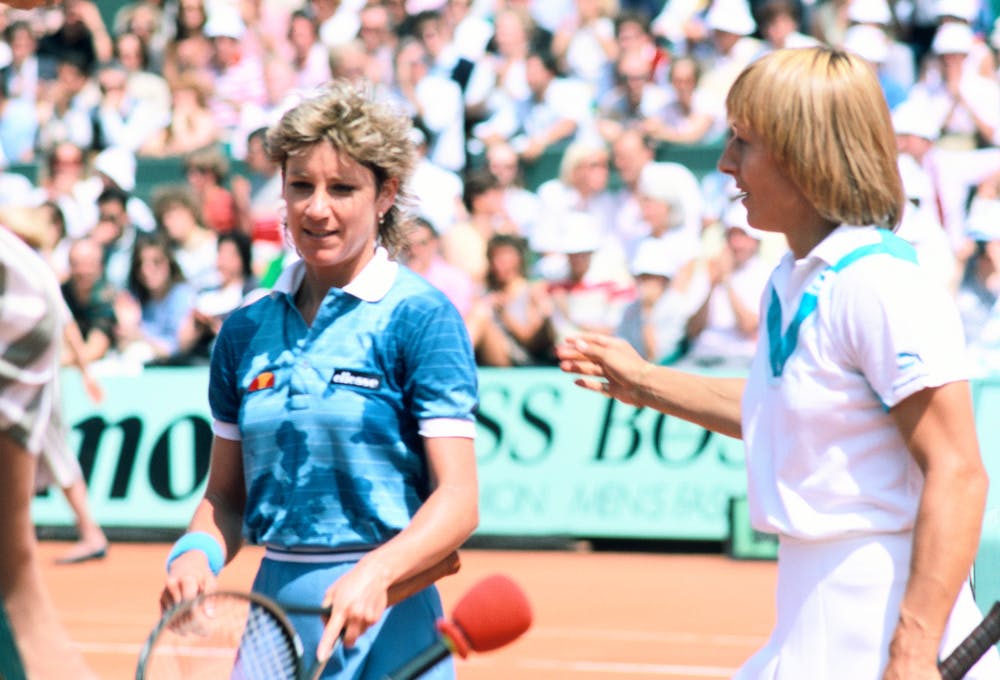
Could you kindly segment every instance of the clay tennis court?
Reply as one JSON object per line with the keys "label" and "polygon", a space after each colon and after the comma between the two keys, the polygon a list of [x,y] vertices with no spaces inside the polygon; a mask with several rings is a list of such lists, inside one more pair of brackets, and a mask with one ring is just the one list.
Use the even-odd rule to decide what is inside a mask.
{"label": "clay tennis court", "polygon": [[[459,662],[459,680],[560,680],[570,678],[598,678],[612,680],[726,678],[764,641],[773,622],[773,596],[776,568],[772,562],[740,561],[718,555],[565,551],[519,551],[468,549],[462,551],[462,571],[439,582],[447,611],[477,580],[494,573],[503,573],[521,585],[532,604],[535,623],[526,635],[508,647]],[[45,576],[70,634],[99,676],[111,680],[133,678],[139,648],[158,616],[157,600],[168,544],[114,543],[105,561],[58,567],[53,561],[69,544],[44,540],[41,545]],[[223,586],[246,589],[262,553],[258,549],[245,549],[221,576]]]}

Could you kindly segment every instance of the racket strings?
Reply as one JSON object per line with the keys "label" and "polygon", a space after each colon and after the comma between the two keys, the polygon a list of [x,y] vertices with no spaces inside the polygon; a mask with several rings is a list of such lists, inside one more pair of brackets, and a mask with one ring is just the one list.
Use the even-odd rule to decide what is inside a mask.
{"label": "racket strings", "polygon": [[240,641],[233,677],[242,680],[263,680],[275,678],[296,678],[298,656],[285,628],[269,611],[253,603],[250,608],[243,634]]}
{"label": "racket strings", "polygon": [[265,607],[242,597],[225,594],[218,594],[202,598],[195,604],[181,608],[165,621],[146,658],[144,680],[290,680],[298,678],[299,656],[294,636],[280,619]]}

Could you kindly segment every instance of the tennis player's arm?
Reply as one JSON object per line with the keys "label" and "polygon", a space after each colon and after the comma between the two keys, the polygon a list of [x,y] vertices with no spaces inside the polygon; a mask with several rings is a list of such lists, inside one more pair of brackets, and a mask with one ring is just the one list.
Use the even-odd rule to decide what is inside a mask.
{"label": "tennis player's arm", "polygon": [[246,500],[246,493],[243,466],[242,445],[240,441],[228,439],[216,435],[213,439],[210,468],[204,496],[197,507],[187,531],[203,531],[214,535],[226,551],[226,563],[232,560],[241,546],[242,534],[242,523]]}
{"label": "tennis player's arm", "polygon": [[586,376],[575,381],[577,385],[636,406],[649,407],[731,437],[740,438],[742,434],[741,411],[745,379],[694,374],[647,362],[624,339],[597,334],[581,334],[568,340],[557,349],[561,370]]}
{"label": "tennis player's arm", "polygon": [[435,437],[424,439],[426,455],[432,491],[405,529],[361,560],[359,567],[370,561],[377,562],[390,584],[405,580],[431,567],[462,545],[478,525],[478,488],[473,440],[465,437]]}
{"label": "tennis player's arm", "polygon": [[478,489],[473,439],[455,436],[426,438],[424,442],[432,492],[402,531],[384,544],[367,554],[350,570],[330,586],[323,603],[331,607],[331,614],[317,649],[321,659],[330,653],[341,634],[345,645],[351,647],[360,635],[382,615],[387,604],[387,593],[391,586],[405,581],[435,566],[462,545],[478,524]]}
{"label": "tennis player's arm", "polygon": [[960,590],[968,576],[978,548],[988,483],[976,436],[971,393],[967,382],[959,381],[917,392],[896,405],[891,412],[910,451],[925,476],[914,532],[910,576],[901,606],[899,620],[890,647],[890,658],[886,678],[918,677],[935,669],[941,636]]}
{"label": "tennis player's arm", "polygon": [[[167,578],[160,596],[160,606],[164,611],[180,601],[190,599],[214,586],[213,562],[217,561],[214,570],[231,561],[240,548],[242,518],[245,502],[241,442],[216,435],[213,440],[209,473],[205,493],[196,508],[186,534],[181,540],[195,536],[201,537],[208,545],[194,546],[171,559]],[[223,554],[211,557],[221,549]]]}

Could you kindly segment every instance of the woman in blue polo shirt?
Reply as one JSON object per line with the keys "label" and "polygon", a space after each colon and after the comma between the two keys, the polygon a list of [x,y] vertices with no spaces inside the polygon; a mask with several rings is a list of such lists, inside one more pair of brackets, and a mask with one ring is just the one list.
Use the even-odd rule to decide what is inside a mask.
{"label": "woman in blue polo shirt", "polygon": [[[776,626],[767,644],[736,673],[738,680],[939,678],[937,663],[982,619],[967,582],[977,547],[988,485],[977,442],[959,315],[949,291],[918,265],[914,248],[889,231],[899,223],[904,199],[890,114],[871,68],[857,56],[825,47],[774,51],[746,68],[729,91],[727,105],[731,133],[718,167],[735,179],[750,226],[784,234],[790,250],[772,274],[761,303],[761,336],[747,378],[697,375],[646,363],[625,342],[594,336],[580,337],[559,349],[563,369],[585,375],[578,384],[639,406],[649,406],[746,441],[750,517],[755,528],[779,535]],[[1000,678],[1000,660],[992,650],[967,678]]]}
{"label": "woman in blue polo shirt", "polygon": [[[406,232],[403,189],[415,163],[408,120],[353,86],[337,83],[289,110],[267,135],[268,152],[282,171],[288,235],[301,258],[285,270],[269,295],[233,313],[223,325],[213,350],[209,394],[215,437],[207,489],[186,534],[172,549],[161,603],[164,607],[213,587],[218,569],[235,555],[242,541],[267,546],[253,589],[281,601],[326,603],[333,608],[326,627],[318,617],[292,618],[305,646],[323,658],[334,650],[322,678],[381,678],[434,641],[442,604],[433,586],[387,609],[387,588],[431,567],[466,541],[478,522],[477,487],[473,441],[477,383],[473,353],[460,314],[441,292],[390,258]],[[451,662],[441,664],[430,677],[454,677]],[[342,631],[344,645],[333,644]]]}

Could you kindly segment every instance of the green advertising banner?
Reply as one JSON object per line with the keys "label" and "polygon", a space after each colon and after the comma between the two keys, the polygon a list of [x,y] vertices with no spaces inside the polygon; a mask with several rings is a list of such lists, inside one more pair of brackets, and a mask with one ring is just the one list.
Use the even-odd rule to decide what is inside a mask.
{"label": "green advertising banner", "polygon": [[[482,369],[480,376],[480,404],[476,447],[479,464],[481,517],[479,534],[498,536],[723,540],[730,536],[730,499],[746,495],[742,443],[648,409],[635,409],[572,385],[572,378],[555,369]],[[75,370],[63,373],[65,413],[71,445],[85,471],[94,513],[106,527],[183,529],[200,498],[208,470],[212,434],[207,402],[207,370],[203,368],[147,369],[136,375],[104,376],[105,401],[97,406],[87,399]],[[1000,434],[995,414],[1000,413],[1000,380],[982,380],[974,383],[975,406],[983,453],[992,478],[1000,480]],[[71,525],[73,516],[57,489],[34,499],[35,522],[45,526]],[[991,486],[984,552],[1000,555],[1000,522],[989,519],[1000,512],[1000,484]],[[994,588],[1000,600],[1000,574],[995,583],[981,579],[984,588]]]}
{"label": "green advertising banner", "polygon": [[[480,535],[526,536],[629,537],[635,538],[719,540],[727,536],[729,498],[745,494],[742,443],[646,409],[636,410],[572,385],[572,378],[555,369],[483,369],[480,378],[477,448],[481,493]],[[203,489],[210,454],[211,428],[207,402],[207,371],[203,368],[146,369],[138,375],[101,377],[107,399],[97,406],[87,400],[75,370],[63,372],[65,412],[71,442],[85,472],[96,517],[105,527],[184,528]],[[59,491],[52,490],[35,500],[33,510],[38,525],[71,525],[72,517]]]}

